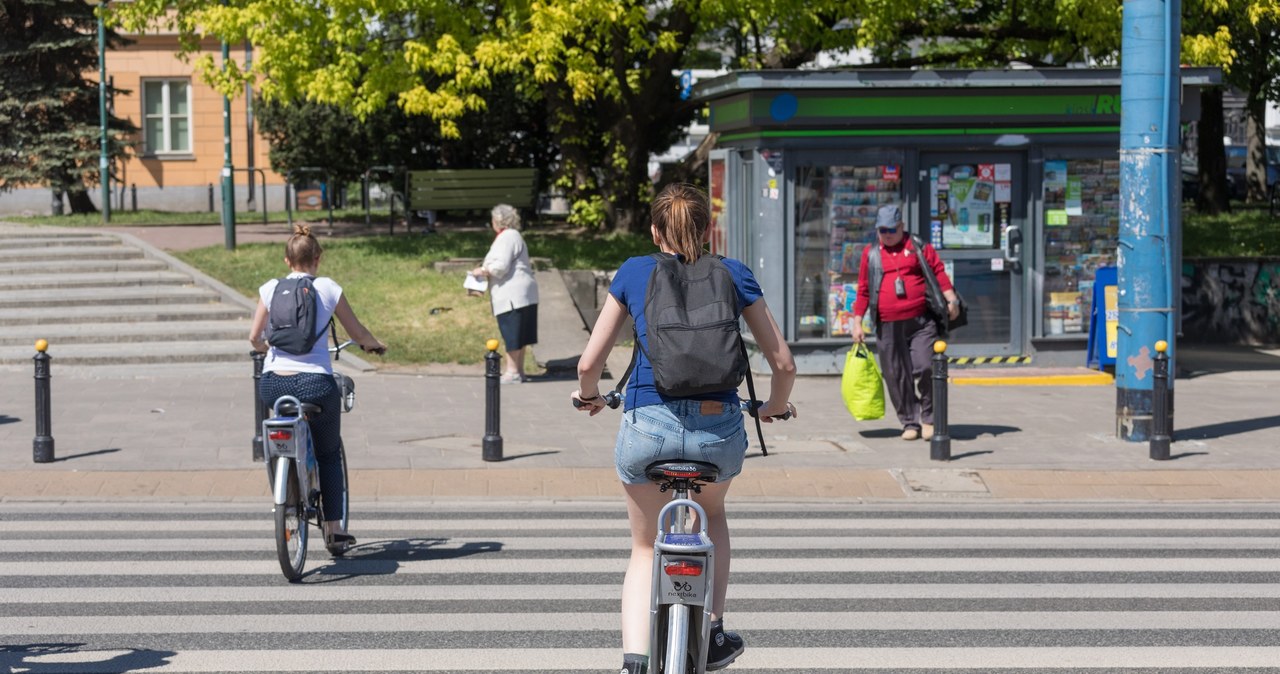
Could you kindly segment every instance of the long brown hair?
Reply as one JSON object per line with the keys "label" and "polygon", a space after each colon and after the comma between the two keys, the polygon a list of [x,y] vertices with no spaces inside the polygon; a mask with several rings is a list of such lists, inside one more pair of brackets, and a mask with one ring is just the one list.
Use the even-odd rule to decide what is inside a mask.
{"label": "long brown hair", "polygon": [[651,204],[651,220],[662,240],[674,251],[682,256],[687,264],[692,264],[704,253],[703,247],[710,224],[710,206],[706,194],[690,184],[675,183],[664,188]]}
{"label": "long brown hair", "polygon": [[312,266],[320,257],[322,249],[318,241],[312,234],[308,225],[299,223],[294,225],[294,234],[287,240],[285,258],[292,268],[306,268]]}

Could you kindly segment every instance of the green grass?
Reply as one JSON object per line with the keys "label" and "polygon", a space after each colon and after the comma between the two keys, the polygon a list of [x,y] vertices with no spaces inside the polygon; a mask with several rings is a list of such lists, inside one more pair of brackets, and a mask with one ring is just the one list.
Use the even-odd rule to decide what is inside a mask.
{"label": "green grass", "polygon": [[1232,202],[1232,212],[1216,216],[1199,215],[1189,203],[1183,209],[1183,257],[1239,257],[1280,256],[1280,219],[1270,215],[1265,205],[1248,205]]}
{"label": "green grass", "polygon": [[[443,232],[427,236],[377,236],[325,241],[320,273],[338,280],[361,321],[389,346],[386,362],[405,365],[433,363],[475,364],[482,361],[485,340],[499,336],[487,297],[470,297],[461,289],[465,271],[442,273],[434,271],[433,263],[457,257],[483,258],[492,240],[491,232]],[[580,231],[524,232],[533,256],[550,258],[558,269],[613,269],[629,256],[653,252],[653,243],[645,236],[602,236]],[[178,257],[252,298],[257,296],[257,288],[268,279],[286,274],[281,244],[247,244],[232,252],[218,246],[177,253]]]}

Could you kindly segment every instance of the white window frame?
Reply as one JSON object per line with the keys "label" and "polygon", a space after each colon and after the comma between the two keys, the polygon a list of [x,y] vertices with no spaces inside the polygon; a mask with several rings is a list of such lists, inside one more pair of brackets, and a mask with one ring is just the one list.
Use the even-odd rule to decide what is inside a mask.
{"label": "white window frame", "polygon": [[[192,155],[194,146],[193,132],[194,126],[193,122],[192,87],[191,79],[186,77],[170,77],[168,78],[144,78],[141,83],[142,91],[142,103],[143,139],[146,144],[145,155],[150,156],[176,155],[183,156]],[[188,113],[184,116],[187,120],[187,149],[175,150],[171,148],[171,127],[174,116],[171,112],[170,83],[181,83],[185,85]],[[161,113],[159,118],[147,115],[147,85],[157,82],[161,83]],[[148,140],[151,136],[148,132],[150,124],[160,123],[164,129],[160,135],[163,148],[151,147]]]}

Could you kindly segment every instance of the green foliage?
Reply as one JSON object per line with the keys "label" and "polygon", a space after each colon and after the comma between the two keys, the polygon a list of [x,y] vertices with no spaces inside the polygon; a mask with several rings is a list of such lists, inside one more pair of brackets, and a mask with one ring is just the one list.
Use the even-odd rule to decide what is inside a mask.
{"label": "green foliage", "polygon": [[[80,0],[1,0],[0,5],[0,192],[24,185],[48,186],[55,191],[85,195],[86,185],[98,185],[101,135],[98,82],[86,80],[85,72],[96,73],[98,64],[97,21],[93,7]],[[108,154],[114,161],[126,152],[122,137],[137,130],[129,123],[111,114],[108,120],[110,135]],[[87,199],[72,197],[73,210],[93,210]],[[110,47],[125,43],[117,33],[107,33]],[[112,88],[108,93],[112,96],[123,92]]]}
{"label": "green foliage", "polygon": [[1216,215],[1204,215],[1196,213],[1190,208],[1183,208],[1183,257],[1233,257],[1280,256],[1280,220],[1270,215],[1265,206],[1246,206],[1236,203],[1233,212]]}

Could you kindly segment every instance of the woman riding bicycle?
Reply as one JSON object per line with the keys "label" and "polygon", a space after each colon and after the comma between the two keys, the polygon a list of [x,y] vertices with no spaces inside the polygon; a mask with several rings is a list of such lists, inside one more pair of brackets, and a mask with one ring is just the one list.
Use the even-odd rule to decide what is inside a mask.
{"label": "woman riding bicycle", "polygon": [[294,225],[294,233],[286,243],[285,261],[291,271],[286,278],[311,277],[315,292],[317,339],[310,352],[298,355],[270,346],[266,340],[266,330],[272,299],[279,279],[272,279],[259,288],[259,299],[250,332],[250,341],[254,349],[266,354],[258,395],[264,405],[271,405],[281,396],[292,395],[302,402],[319,405],[323,411],[309,419],[320,476],[326,545],[353,545],[356,539],[341,528],[342,512],[343,469],[341,451],[341,395],[334,378],[327,340],[323,338],[331,318],[336,318],[346,332],[363,350],[382,354],[386,348],[356,317],[340,286],[329,277],[316,277],[322,254],[321,247],[306,225]]}
{"label": "woman riding bicycle", "polygon": [[[635,322],[641,349],[626,393],[626,403],[615,450],[615,464],[626,494],[632,547],[623,587],[622,608],[623,671],[632,674],[645,672],[648,665],[650,604],[654,538],[659,512],[669,497],[645,477],[645,467],[658,460],[687,458],[707,461],[719,467],[718,481],[704,485],[695,498],[708,514],[708,533],[715,547],[714,592],[707,670],[726,668],[746,647],[740,636],[723,630],[723,613],[729,572],[730,548],[724,501],[731,479],[740,473],[748,443],[736,388],[689,398],[675,398],[660,394],[655,387],[652,366],[648,363],[645,312],[646,289],[657,260],[650,256],[630,258],[617,270],[605,304],[579,362],[580,388],[572,396],[583,404],[579,407],[594,416],[606,405],[598,385],[606,358],[629,314]],[[741,312],[772,372],[769,400],[758,411],[763,422],[792,410],[788,400],[794,381],[796,364],[749,268],[737,260],[723,260],[732,275]],[[651,235],[661,251],[692,265],[702,254],[710,233],[710,209],[706,195],[690,185],[672,185],[663,190],[651,205]]]}

